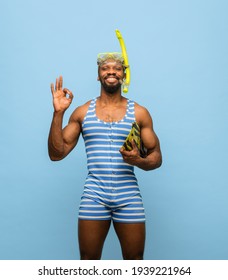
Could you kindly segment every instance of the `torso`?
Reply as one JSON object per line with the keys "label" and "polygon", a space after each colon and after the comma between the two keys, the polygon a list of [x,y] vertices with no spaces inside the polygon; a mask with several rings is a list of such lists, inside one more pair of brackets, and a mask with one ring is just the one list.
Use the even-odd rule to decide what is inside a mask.
{"label": "torso", "polygon": [[[97,99],[95,112],[98,119],[108,123],[117,122],[123,119],[126,113],[127,105],[127,99],[123,97],[123,101],[115,106],[109,106],[104,104],[100,104],[99,100],[99,96]],[[90,100],[83,105],[77,108],[73,114],[73,120],[77,122],[82,126],[83,121],[87,113],[89,107],[92,100]],[[136,121],[139,125],[141,128],[142,116],[142,110],[144,110],[144,108],[135,102],[135,117]]]}
{"label": "torso", "polygon": [[98,119],[107,116],[107,114],[100,114],[99,104],[97,109],[96,107],[98,99],[93,99],[90,104],[87,112],[82,124],[82,135],[84,139],[86,152],[87,156],[88,174],[85,185],[84,192],[84,196],[89,197],[95,200],[104,202],[119,200],[121,201],[123,197],[139,196],[139,190],[136,178],[134,172],[134,167],[124,162],[122,156],[119,151],[125,140],[131,128],[132,124],[135,120],[134,107],[134,102],[126,99],[126,105],[117,112],[122,114],[120,116],[113,111],[112,112],[112,120],[119,116],[117,121],[109,122],[105,122],[105,119]]}
{"label": "torso", "polygon": [[123,98],[121,102],[114,104],[109,105],[109,104],[102,103],[100,99],[98,97],[96,104],[96,114],[97,118],[105,122],[116,122],[121,121],[124,117],[126,113],[128,103],[126,98]]}

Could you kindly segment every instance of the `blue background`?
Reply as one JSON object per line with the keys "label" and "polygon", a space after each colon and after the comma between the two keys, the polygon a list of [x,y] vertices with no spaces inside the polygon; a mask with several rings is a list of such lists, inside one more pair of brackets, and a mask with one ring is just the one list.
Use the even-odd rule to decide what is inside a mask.
{"label": "blue background", "polygon": [[[55,81],[56,77],[62,74],[64,79],[64,85],[73,91],[75,98],[64,119],[65,125],[74,108],[99,94],[100,86],[96,79],[97,75],[96,55],[100,52],[119,51],[120,47],[115,35],[116,27],[120,30],[125,40],[131,66],[132,80],[128,96],[147,108],[153,116],[155,130],[160,139],[163,156],[163,164],[160,169],[150,172],[146,172],[136,169],[146,210],[147,220],[147,237],[145,253],[145,259],[228,259],[228,202],[228,177],[227,173],[228,161],[227,145],[228,135],[228,52],[228,2],[220,0],[164,0],[160,1],[150,0],[133,1],[129,0],[103,1],[81,1],[69,0],[63,1],[45,0],[33,1],[27,0],[15,1],[1,1],[0,34],[1,41],[0,48],[0,124],[1,132],[0,159],[1,163],[0,178],[0,259],[78,259],[77,228],[78,207],[87,170],[84,144],[81,138],[77,147],[64,161],[54,163],[49,160],[47,153],[47,139],[53,110],[50,83]],[[121,259],[120,246],[112,228],[106,240],[102,259]]]}

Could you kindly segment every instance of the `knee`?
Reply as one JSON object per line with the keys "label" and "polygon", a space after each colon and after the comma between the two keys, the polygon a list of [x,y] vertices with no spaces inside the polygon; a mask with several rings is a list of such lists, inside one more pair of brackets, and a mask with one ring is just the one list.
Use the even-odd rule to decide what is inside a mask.
{"label": "knee", "polygon": [[123,255],[123,259],[126,260],[143,260],[143,252],[132,253],[128,252],[130,253],[124,253]]}
{"label": "knee", "polygon": [[80,259],[83,260],[100,260],[101,258],[101,254],[93,253],[84,252],[80,252]]}

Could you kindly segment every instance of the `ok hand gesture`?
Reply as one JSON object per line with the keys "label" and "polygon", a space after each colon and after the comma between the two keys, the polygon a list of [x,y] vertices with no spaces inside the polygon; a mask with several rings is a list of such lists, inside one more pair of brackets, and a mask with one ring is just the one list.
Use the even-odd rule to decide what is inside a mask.
{"label": "ok hand gesture", "polygon": [[53,82],[51,85],[51,90],[53,97],[53,104],[55,112],[64,112],[70,105],[73,99],[73,95],[71,91],[67,89],[66,88],[62,89],[63,81],[63,79],[61,75],[60,77],[56,79],[55,89]]}

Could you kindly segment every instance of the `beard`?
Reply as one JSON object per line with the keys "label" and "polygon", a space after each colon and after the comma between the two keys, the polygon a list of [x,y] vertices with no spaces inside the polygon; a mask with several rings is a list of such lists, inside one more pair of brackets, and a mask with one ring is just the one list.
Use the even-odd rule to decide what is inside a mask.
{"label": "beard", "polygon": [[113,85],[108,84],[104,81],[106,80],[102,81],[102,79],[100,79],[101,84],[103,88],[104,88],[106,92],[112,94],[116,92],[121,88],[122,82],[120,79],[117,81],[119,82]]}
{"label": "beard", "polygon": [[101,83],[103,87],[107,93],[111,93],[112,94],[116,92],[121,88],[121,84],[119,83],[115,85],[108,85],[104,83]]}

